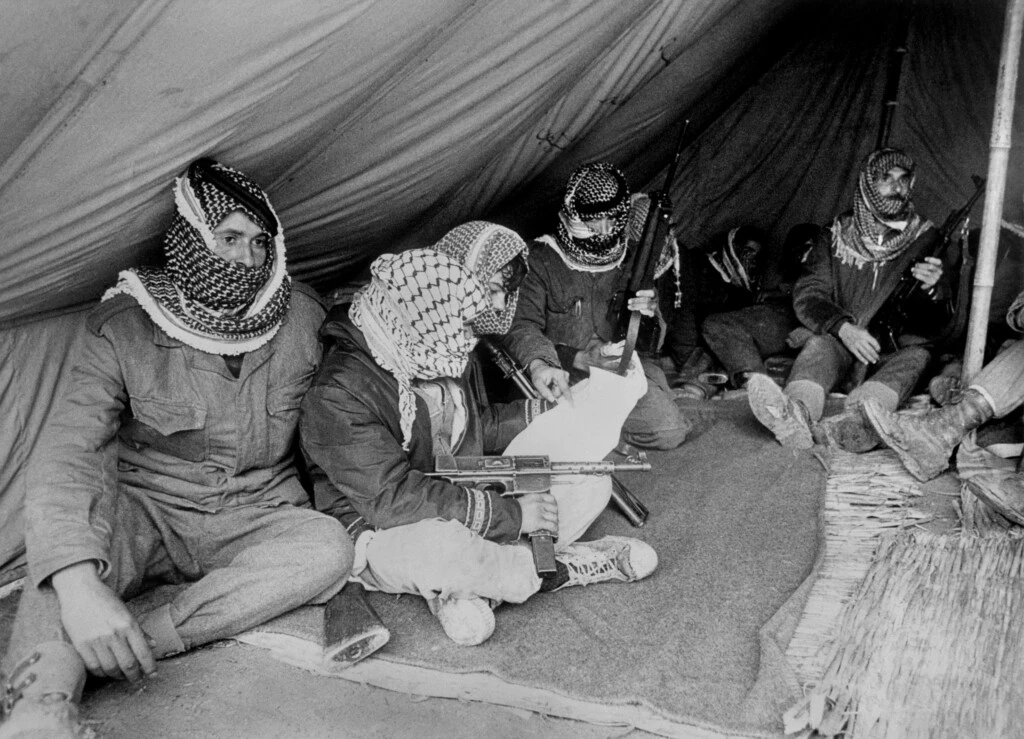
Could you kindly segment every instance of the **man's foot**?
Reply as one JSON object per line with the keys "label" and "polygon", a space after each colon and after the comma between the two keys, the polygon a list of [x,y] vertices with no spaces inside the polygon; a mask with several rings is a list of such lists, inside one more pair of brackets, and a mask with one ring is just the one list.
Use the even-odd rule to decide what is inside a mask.
{"label": "man's foot", "polygon": [[646,543],[634,538],[618,536],[606,536],[598,540],[586,542],[575,542],[556,554],[556,561],[566,568],[568,579],[556,589],[572,586],[614,581],[631,582],[647,577],[657,568],[658,559],[655,550]]}
{"label": "man's foot", "polygon": [[992,408],[976,390],[968,390],[959,401],[923,414],[894,413],[884,410],[874,399],[866,399],[862,407],[863,412],[883,442],[897,454],[908,471],[921,481],[927,481],[935,477],[947,468],[953,451],[967,433],[992,417]]}
{"label": "man's foot", "polygon": [[851,453],[864,453],[876,448],[881,444],[881,440],[869,422],[864,416],[859,403],[838,414],[824,419],[812,429],[815,441],[826,446],[835,447]]}
{"label": "man's foot", "polygon": [[972,476],[966,481],[967,487],[972,493],[1004,517],[1019,525],[1024,525],[1024,480],[1018,472],[1007,470],[993,470],[989,472],[983,472]]}
{"label": "man's foot", "polygon": [[495,619],[492,609],[485,599],[475,598],[451,598],[444,600],[439,600],[436,615],[448,637],[457,644],[465,646],[473,646],[483,643],[492,635],[495,628]]}
{"label": "man's foot", "polygon": [[747,381],[748,400],[752,411],[759,422],[771,431],[784,447],[798,449],[811,449],[814,445],[810,414],[801,402],[789,398],[779,386],[768,375],[754,374]]}
{"label": "man's foot", "polygon": [[79,723],[77,701],[80,697],[85,678],[84,664],[71,645],[61,642],[47,642],[40,645],[14,667],[9,678],[3,681],[3,692],[0,698],[0,716],[5,716],[0,728],[0,739],[86,739],[94,734]]}

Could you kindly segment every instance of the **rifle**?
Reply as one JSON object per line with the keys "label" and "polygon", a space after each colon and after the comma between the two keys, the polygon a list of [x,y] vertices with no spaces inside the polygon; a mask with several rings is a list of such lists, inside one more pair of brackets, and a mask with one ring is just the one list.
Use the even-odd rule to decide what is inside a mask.
{"label": "rifle", "polygon": [[655,272],[671,223],[671,206],[668,200],[671,187],[682,152],[689,123],[689,118],[683,124],[662,190],[649,193],[650,205],[639,242],[632,250],[622,273],[628,280],[625,289],[618,289],[609,304],[608,317],[610,322],[619,327],[618,332],[622,333],[624,327],[624,348],[617,372],[624,376],[628,368],[640,334],[642,314],[638,311],[628,311],[628,302],[639,290],[652,289],[655,285]]}
{"label": "rifle", "polygon": [[[506,379],[510,379],[527,399],[535,400],[539,399],[539,395],[520,364],[511,356],[498,337],[480,336],[480,342],[488,351],[496,365]],[[649,511],[636,495],[619,480],[615,475],[611,475],[612,485],[612,501],[633,527],[639,528],[644,525],[649,515]]]}
{"label": "rifle", "polygon": [[[621,463],[603,461],[591,462],[553,462],[545,455],[495,456],[469,456],[463,457],[439,456],[435,458],[435,471],[427,476],[444,478],[453,483],[497,492],[503,496],[516,496],[525,494],[550,492],[552,476],[591,474],[599,475],[632,470],[650,471],[651,466],[644,453],[640,452]],[[536,572],[540,576],[556,572],[552,531],[541,530],[529,533]]]}
{"label": "rifle", "polygon": [[390,633],[366,597],[366,591],[360,583],[350,581],[334,596],[327,603],[324,614],[324,658],[329,667],[347,668],[384,646],[390,640]]}
{"label": "rifle", "polygon": [[[868,330],[875,336],[886,351],[894,351],[899,348],[898,339],[904,332],[910,320],[910,301],[921,288],[921,283],[912,275],[912,265],[904,272],[895,288],[869,323]],[[961,224],[966,221],[972,209],[984,190],[985,179],[976,175],[971,176],[976,189],[964,206],[951,212],[937,232],[927,253],[922,255],[922,259],[927,256],[943,258]]]}

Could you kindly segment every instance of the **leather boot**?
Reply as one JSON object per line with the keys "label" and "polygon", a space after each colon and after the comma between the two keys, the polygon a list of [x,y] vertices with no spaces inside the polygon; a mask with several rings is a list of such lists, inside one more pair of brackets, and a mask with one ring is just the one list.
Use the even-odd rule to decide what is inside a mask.
{"label": "leather boot", "polygon": [[882,443],[880,438],[862,412],[860,403],[856,403],[838,414],[825,418],[812,429],[816,443],[839,448],[850,453],[863,453],[873,450]]}
{"label": "leather boot", "polygon": [[967,433],[993,416],[993,410],[983,396],[975,390],[967,390],[960,401],[923,414],[898,414],[886,411],[873,399],[865,400],[863,407],[863,412],[883,442],[897,453],[905,467],[919,480],[926,481],[935,477],[947,468],[953,451]]}
{"label": "leather boot", "polygon": [[0,726],[0,739],[29,738],[46,737],[50,739],[82,739],[89,735],[78,720],[78,704],[85,681],[85,667],[76,650],[66,642],[52,641],[40,644],[15,666],[4,685],[3,704],[5,719]]}
{"label": "leather boot", "polygon": [[759,422],[771,431],[782,446],[793,449],[811,449],[815,444],[811,429],[813,424],[809,412],[802,402],[786,396],[783,390],[769,376],[754,373],[748,380],[747,389],[750,408]]}

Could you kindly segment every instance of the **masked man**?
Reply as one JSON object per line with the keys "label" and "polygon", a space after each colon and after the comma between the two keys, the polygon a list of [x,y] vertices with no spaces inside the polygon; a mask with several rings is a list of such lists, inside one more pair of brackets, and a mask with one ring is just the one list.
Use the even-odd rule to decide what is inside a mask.
{"label": "masked man", "polygon": [[[914,161],[899,149],[881,149],[870,154],[859,177],[853,212],[838,216],[807,257],[806,269],[795,285],[793,302],[796,316],[806,329],[806,341],[797,357],[784,390],[766,375],[754,374],[748,381],[749,401],[754,415],[788,448],[810,448],[816,442],[835,445],[852,452],[868,451],[880,442],[860,410],[864,400],[871,398],[890,411],[908,397],[932,357],[925,335],[944,325],[950,314],[951,290],[943,278],[943,264],[938,258],[921,256],[937,234],[931,223],[916,213],[911,198],[915,175]],[[866,328],[908,269],[922,288],[912,294],[912,304],[904,307],[911,319],[895,350],[884,353],[879,339]],[[866,369],[866,380],[857,384],[846,397],[845,411],[820,423],[827,394],[859,364]]]}
{"label": "masked man", "polygon": [[[653,549],[637,540],[614,536],[591,542],[576,542],[606,506],[611,493],[608,481],[596,477],[586,490],[529,494],[514,498],[430,476],[437,456],[476,456],[501,453],[513,438],[550,405],[541,399],[483,406],[475,385],[465,380],[470,355],[480,333],[502,333],[508,326],[519,283],[525,274],[525,243],[511,230],[478,220],[452,230],[433,248],[382,255],[371,266],[372,280],[350,304],[333,308],[322,331],[328,347],[323,365],[302,405],[301,440],[314,482],[317,507],[342,521],[356,542],[355,576],[371,590],[422,595],[450,639],[464,646],[486,641],[496,627],[492,607],[499,602],[521,603],[538,592],[603,581],[632,581],[649,575],[658,561]],[[557,573],[539,578],[525,536],[540,529],[557,532]]]}
{"label": "masked man", "polygon": [[164,239],[165,268],[127,270],[88,317],[75,370],[48,423],[30,472],[26,504],[29,573],[4,665],[7,678],[5,703],[12,707],[0,735],[79,736],[76,714],[86,670],[96,675],[134,680],[154,673],[157,659],[236,634],[307,602],[324,602],[344,585],[352,564],[352,544],[338,521],[310,509],[292,457],[300,402],[319,363],[318,329],[325,313],[314,292],[291,282],[286,270],[283,229],[265,193],[242,173],[207,159],[193,163],[175,185],[177,213]]}
{"label": "masked man", "polygon": [[[505,341],[509,351],[530,373],[531,381],[542,397],[550,400],[569,394],[569,384],[587,376],[592,367],[615,371],[622,351],[614,342],[616,327],[607,315],[608,307],[624,279],[621,267],[629,250],[637,246],[651,201],[647,195],[631,195],[624,175],[610,163],[594,163],[581,166],[569,177],[556,233],[539,238],[530,252],[530,271],[523,285],[515,318]],[[652,358],[642,358],[649,388],[623,426],[622,439],[639,447],[670,449],[682,444],[694,426],[676,407],[663,371]],[[678,278],[678,248],[672,236],[665,243],[655,274],[660,277],[674,264]],[[653,289],[631,298],[628,308],[650,315],[660,314]]]}

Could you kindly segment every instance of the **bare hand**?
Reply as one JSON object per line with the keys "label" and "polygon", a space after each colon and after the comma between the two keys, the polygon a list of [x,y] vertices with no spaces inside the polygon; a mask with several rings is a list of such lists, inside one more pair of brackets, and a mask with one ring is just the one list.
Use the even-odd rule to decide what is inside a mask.
{"label": "bare hand", "polygon": [[591,367],[598,367],[610,371],[616,371],[621,360],[624,342],[604,342],[599,339],[595,338],[590,341],[585,349],[578,351],[574,358],[574,366],[578,369],[587,370]]}
{"label": "bare hand", "polygon": [[932,288],[939,280],[943,273],[943,268],[941,259],[929,256],[930,257],[924,257],[924,261],[918,262],[913,265],[911,269],[912,276],[920,282],[925,290]]}
{"label": "bare hand", "polygon": [[50,578],[60,603],[62,623],[73,645],[92,674],[118,679],[125,678],[133,682],[156,673],[156,664],[145,634],[125,605],[99,577],[93,562],[82,562],[59,571]]}
{"label": "bare hand", "polygon": [[881,348],[879,342],[864,328],[848,322],[842,325],[839,331],[839,338],[856,359],[866,364],[873,364],[878,361]]}
{"label": "bare hand", "polygon": [[651,316],[660,315],[660,306],[654,289],[639,290],[634,297],[627,300],[627,306],[630,311],[639,311],[642,315],[650,317]]}
{"label": "bare hand", "polygon": [[559,367],[555,367],[539,359],[531,361],[529,369],[530,377],[533,385],[542,398],[550,402],[556,402],[560,398],[564,397],[571,403],[571,392],[568,381],[569,375]]}
{"label": "bare hand", "polygon": [[522,519],[521,534],[528,534],[538,531],[548,531],[557,536],[558,528],[558,511],[556,499],[549,493],[531,493],[522,495],[517,498],[522,512]]}

